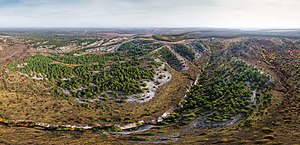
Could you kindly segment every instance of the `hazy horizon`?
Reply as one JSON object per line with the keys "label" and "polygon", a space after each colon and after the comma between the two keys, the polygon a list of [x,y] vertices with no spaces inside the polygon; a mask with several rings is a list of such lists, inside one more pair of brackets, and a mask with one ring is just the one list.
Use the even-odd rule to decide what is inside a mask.
{"label": "hazy horizon", "polygon": [[149,0],[50,0],[0,0],[0,17],[1,19],[0,28],[211,28],[258,29],[298,29],[300,25],[300,11],[297,10],[300,6],[300,1],[294,0],[262,0],[258,1],[236,0]]}

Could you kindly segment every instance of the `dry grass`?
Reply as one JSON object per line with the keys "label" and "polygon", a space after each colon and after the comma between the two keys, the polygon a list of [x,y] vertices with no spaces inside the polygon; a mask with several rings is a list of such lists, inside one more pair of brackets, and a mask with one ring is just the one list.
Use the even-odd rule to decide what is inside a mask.
{"label": "dry grass", "polygon": [[[0,114],[11,120],[31,120],[37,122],[41,122],[55,124],[70,124],[79,125],[110,124],[114,123],[121,124],[127,122],[133,122],[143,120],[149,120],[160,116],[172,106],[177,105],[184,95],[186,91],[186,87],[190,82],[189,77],[195,78],[197,74],[197,68],[191,65],[190,70],[180,73],[170,68],[167,68],[172,75],[172,80],[163,87],[159,89],[155,97],[147,103],[143,104],[129,103],[130,104],[117,103],[113,101],[108,101],[100,102],[97,104],[104,107],[104,109],[85,108],[80,106],[72,100],[59,99],[50,95],[51,84],[46,84],[40,81],[34,81],[29,78],[20,76],[13,73],[4,73],[5,77],[1,79],[3,82],[0,86]],[[49,144],[49,143],[56,144],[80,144],[84,143],[97,144],[126,144],[123,140],[115,136],[108,136],[96,134],[89,134],[74,132],[45,132],[37,130],[25,128],[10,128],[2,126],[0,130],[0,143],[19,144],[30,144],[34,143]],[[114,122],[104,122],[103,119],[109,119]],[[128,120],[123,120],[124,118],[128,118]],[[17,138],[14,136],[20,136]]]}
{"label": "dry grass", "polygon": [[[127,104],[121,103],[117,103],[113,101],[107,101],[99,102],[98,105],[104,107],[104,109],[85,108],[80,106],[72,100],[67,100],[55,98],[49,94],[52,86],[52,84],[46,84],[40,81],[35,81],[28,78],[10,72],[6,73],[5,68],[1,71],[0,96],[0,100],[1,104],[0,113],[9,119],[15,120],[20,119],[26,119],[41,122],[57,124],[63,123],[64,124],[83,124],[108,123],[101,120],[104,119],[108,119],[118,123],[145,120],[160,116],[172,106],[176,105],[181,100],[185,93],[186,87],[190,82],[187,75],[194,76],[196,68],[191,69],[183,74],[178,72],[177,72],[170,68],[168,68],[172,75],[172,80],[164,86],[158,90],[155,98],[144,104],[139,104],[131,103]],[[21,47],[18,45],[8,48],[0,54],[1,57],[6,56],[4,61],[1,62],[2,65],[9,64],[8,60],[15,61],[19,60],[29,55],[25,46]],[[122,120],[127,117],[126,121]],[[9,55],[16,51],[18,52]]]}
{"label": "dry grass", "polygon": [[[100,119],[108,118],[113,120],[113,123],[120,123],[137,121],[150,119],[160,116],[172,106],[176,105],[184,95],[186,90],[186,86],[190,83],[189,77],[193,78],[197,75],[198,69],[193,65],[190,64],[190,70],[179,73],[168,67],[173,77],[171,81],[160,89],[156,96],[150,102],[143,104],[119,104],[112,101],[99,102],[100,105],[107,109],[91,109],[82,107],[78,107],[76,103],[71,100],[61,100],[46,94],[49,92],[48,86],[40,82],[34,81],[27,78],[15,76],[14,74],[10,74],[5,80],[6,84],[0,82],[0,114],[10,119],[27,119],[42,122],[56,124],[81,124],[110,123],[104,122]],[[256,143],[277,144],[299,144],[300,140],[300,133],[299,114],[295,113],[294,105],[297,100],[282,91],[284,86],[280,81],[280,77],[267,65],[259,61],[255,58],[249,59],[247,61],[257,66],[264,71],[272,75],[275,79],[275,89],[273,92],[272,102],[263,115],[255,116],[255,120],[251,127],[240,127],[238,123],[225,128],[203,129],[191,130],[185,126],[179,127],[166,127],[158,130],[160,136],[167,136],[172,133],[180,133],[180,138],[176,144],[218,144],[222,143],[227,144],[252,144]],[[0,144],[96,144],[136,144],[140,142],[127,141],[127,136],[116,136],[75,132],[61,132],[55,131],[51,132],[43,131],[27,128],[12,128],[0,125]],[[207,58],[203,58],[194,64],[198,65],[204,64]],[[119,119],[130,117],[130,119],[125,121]],[[17,60],[13,56],[11,60]],[[226,46],[231,45],[227,42]]]}
{"label": "dry grass", "polygon": [[51,84],[47,85],[40,81],[36,81],[10,73],[5,80],[7,88],[3,87],[0,93],[0,100],[1,104],[0,113],[9,119],[16,120],[21,119],[32,120],[38,122],[42,122],[56,124],[98,124],[106,123],[101,120],[108,118],[112,120],[116,123],[122,123],[124,118],[130,117],[126,122],[138,121],[142,120],[153,119],[153,117],[159,117],[172,106],[176,105],[184,95],[186,90],[186,87],[190,82],[187,77],[169,68],[170,71],[173,77],[171,81],[160,89],[155,98],[144,104],[128,103],[130,104],[118,103],[111,101],[102,101],[97,104],[104,107],[104,109],[95,109],[85,108],[80,106],[72,100],[59,99],[50,95],[50,88]]}
{"label": "dry grass", "polygon": [[16,61],[21,60],[29,56],[30,55],[26,52],[29,50],[24,44],[20,43],[17,43],[11,46],[7,47],[6,47],[2,50],[0,50],[0,66],[4,66],[5,65]]}
{"label": "dry grass", "polygon": [[102,145],[121,144],[119,145],[125,144],[125,140],[124,142],[119,140],[119,137],[109,135],[95,134],[84,133],[76,132],[67,132],[69,133],[56,131],[52,132],[42,131],[34,129],[28,128],[11,128],[4,126],[0,126],[0,144],[54,144],[72,144],[76,145],[89,144]]}

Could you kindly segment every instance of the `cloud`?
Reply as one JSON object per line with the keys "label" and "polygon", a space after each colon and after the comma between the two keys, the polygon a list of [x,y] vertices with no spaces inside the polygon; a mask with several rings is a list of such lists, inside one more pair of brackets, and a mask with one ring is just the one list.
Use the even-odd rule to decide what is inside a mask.
{"label": "cloud", "polygon": [[241,0],[0,0],[0,16],[1,20],[0,27],[228,27],[232,28],[239,27],[292,27],[296,27],[300,26],[300,11],[297,10],[300,5],[299,0],[261,0],[257,1]]}

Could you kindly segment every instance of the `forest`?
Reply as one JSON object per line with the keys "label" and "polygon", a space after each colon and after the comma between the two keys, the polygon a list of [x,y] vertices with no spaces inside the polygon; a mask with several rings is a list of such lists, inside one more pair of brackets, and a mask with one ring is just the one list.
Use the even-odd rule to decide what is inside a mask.
{"label": "forest", "polygon": [[206,49],[204,45],[202,45],[204,44],[199,41],[198,41],[192,44],[197,51],[198,49],[198,51],[203,53]]}
{"label": "forest", "polygon": [[152,79],[154,76],[154,71],[149,71],[143,68],[126,64],[116,64],[109,69],[105,71],[101,71],[95,74],[90,74],[88,73],[82,76],[77,76],[69,80],[59,82],[58,85],[60,87],[67,90],[70,90],[73,96],[80,98],[99,98],[101,94],[103,98],[108,99],[107,91],[111,93],[115,99],[121,99],[119,95],[129,95],[134,94],[141,93],[145,90],[142,90],[139,81],[146,79]]}
{"label": "forest", "polygon": [[244,61],[231,61],[230,62],[216,69],[213,73],[209,71],[205,71],[201,74],[200,78],[199,83],[193,86],[191,92],[187,93],[187,99],[183,103],[182,113],[185,114],[195,113],[199,116],[205,116],[206,120],[206,123],[221,122],[226,122],[229,120],[234,120],[238,114],[244,115],[248,115],[257,107],[264,108],[270,103],[272,95],[271,96],[270,91],[273,86],[269,76],[261,74],[260,71],[252,66],[247,65]]}
{"label": "forest", "polygon": [[177,58],[175,54],[171,52],[168,48],[164,47],[166,48],[162,48],[159,52],[159,53],[164,60],[166,60],[171,67],[178,71],[181,70],[182,70],[183,66],[183,65]]}
{"label": "forest", "polygon": [[191,49],[185,45],[183,44],[176,44],[174,45],[173,46],[174,50],[182,56],[191,61],[193,61],[195,58],[195,52]]}
{"label": "forest", "polygon": [[39,34],[27,34],[25,35],[26,39],[30,40],[30,43],[31,47],[36,48],[48,46],[50,49],[54,49],[60,47],[62,47],[74,44],[78,45],[82,45],[82,43],[87,42],[93,43],[94,42],[98,40],[96,39],[86,39],[82,36],[78,35],[71,35],[73,36],[55,34],[43,33]]}
{"label": "forest", "polygon": [[125,56],[142,56],[148,53],[153,50],[158,48],[162,46],[162,44],[158,43],[154,43],[153,41],[147,40],[135,40],[133,41],[127,42],[121,45],[118,50],[119,50],[118,52],[119,54],[123,54]]}
{"label": "forest", "polygon": [[55,90],[53,90],[54,95],[63,98],[69,97],[88,98],[97,98],[101,96],[108,99],[107,91],[111,97],[120,100],[120,96],[125,96],[145,92],[141,87],[140,80],[149,80],[153,79],[155,71],[154,70],[159,64],[155,63],[153,59],[128,61],[123,61],[127,59],[116,56],[90,54],[78,56],[74,56],[64,55],[66,56],[52,55],[46,56],[41,54],[37,54],[22,61],[14,64],[10,67],[14,70],[30,76],[31,77],[43,77],[43,80],[49,81],[55,84]]}

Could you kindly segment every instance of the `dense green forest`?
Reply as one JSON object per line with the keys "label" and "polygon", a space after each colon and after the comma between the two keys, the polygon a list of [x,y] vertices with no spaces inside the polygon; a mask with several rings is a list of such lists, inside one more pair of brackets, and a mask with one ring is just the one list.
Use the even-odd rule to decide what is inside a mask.
{"label": "dense green forest", "polygon": [[82,64],[99,63],[104,63],[108,61],[117,61],[124,60],[123,58],[117,57],[111,57],[106,55],[88,54],[87,55],[73,56],[67,56],[69,55],[61,56],[56,56],[58,55],[51,56],[51,59],[64,63],[71,64]]}
{"label": "dense green forest", "polygon": [[[66,56],[46,56],[39,54],[38,54],[34,56],[26,59],[19,63],[20,64],[25,64],[27,65],[23,68],[19,68],[18,72],[19,71],[26,74],[39,73],[40,73],[47,78],[51,80],[53,79],[58,80],[56,79],[68,78],[72,75],[78,75],[86,73],[90,71],[93,71],[98,70],[103,67],[106,63],[108,61],[115,60],[119,60],[119,58],[113,58],[104,56],[94,55],[85,55],[76,57]],[[79,65],[75,67],[71,67],[70,63],[71,64],[75,64]]]}
{"label": "dense green forest", "polygon": [[27,65],[23,68],[18,68],[18,72],[19,71],[26,74],[39,73],[44,74],[42,75],[52,80],[53,79],[61,79],[64,77],[70,77],[72,74],[72,68],[64,66],[60,64],[56,64],[52,63],[53,61],[51,58],[51,57],[44,56],[40,54],[38,54],[34,56],[26,59],[21,62],[20,64],[25,64]]}
{"label": "dense green forest", "polygon": [[110,69],[94,74],[87,74],[83,76],[77,76],[69,80],[59,82],[58,86],[65,89],[70,90],[72,94],[76,97],[81,98],[98,98],[102,93],[102,97],[107,97],[106,92],[111,91],[115,98],[120,99],[120,94],[127,95],[141,93],[145,90],[142,90],[140,85],[139,80],[148,79],[152,79],[154,76],[154,71],[149,71],[143,68],[126,64],[115,64]]}
{"label": "dense green forest", "polygon": [[[116,56],[112,56],[91,54],[78,56],[64,56],[52,55],[46,56],[38,54],[15,64],[11,68],[17,71],[33,76],[40,73],[47,80],[53,82],[56,86],[54,92],[56,96],[65,97],[72,96],[82,98],[96,98],[101,95],[107,98],[108,96],[106,92],[110,92],[111,96],[120,100],[120,95],[125,96],[145,92],[141,88],[140,80],[151,80],[154,78],[155,68],[161,64],[156,63],[153,59],[147,58],[147,60],[143,60],[124,61],[127,59]],[[24,65],[21,67],[16,67],[19,65]]]}
{"label": "dense green forest", "polygon": [[199,51],[203,53],[206,49],[204,45],[202,45],[204,44],[199,41],[198,41],[194,43],[193,44],[194,48]]}
{"label": "dense green forest", "polygon": [[[205,71],[200,75],[199,83],[193,86],[191,91],[187,95],[187,99],[182,103],[183,107],[182,112],[184,114],[189,114],[194,113],[200,116],[204,115],[206,119],[206,123],[219,122],[226,122],[229,120],[234,120],[237,115],[242,114],[246,115],[251,113],[254,109],[258,107],[261,109],[265,107],[270,103],[272,95],[270,93],[270,89],[272,88],[273,84],[268,76],[261,74],[259,70],[253,67],[248,65],[242,61],[231,61],[226,64],[221,66],[213,72],[209,71]],[[256,94],[254,98],[252,95],[254,90]]]}
{"label": "dense green forest", "polygon": [[177,53],[191,61],[193,61],[195,58],[195,52],[191,49],[185,45],[183,44],[177,44],[173,46],[174,49]]}
{"label": "dense green forest", "polygon": [[166,60],[171,67],[178,71],[181,70],[182,70],[183,66],[183,65],[177,58],[175,54],[171,52],[168,48],[162,48],[159,52],[159,53],[162,57],[165,61]]}

